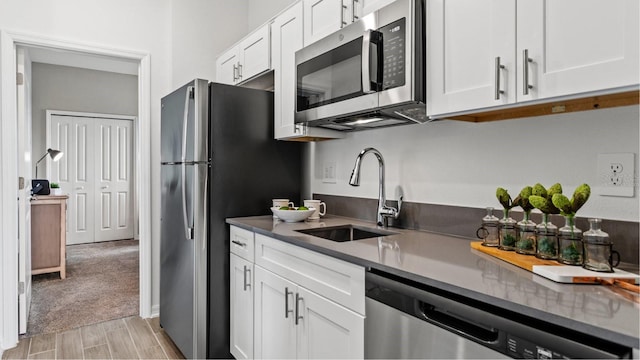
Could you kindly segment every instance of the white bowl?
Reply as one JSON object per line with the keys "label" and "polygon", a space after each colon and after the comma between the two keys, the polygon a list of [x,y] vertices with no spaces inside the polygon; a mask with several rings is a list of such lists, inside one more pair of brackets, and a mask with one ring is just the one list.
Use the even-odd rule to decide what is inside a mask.
{"label": "white bowl", "polygon": [[298,222],[303,221],[313,214],[315,212],[315,208],[309,208],[309,210],[297,210],[297,206],[294,210],[281,210],[277,207],[271,207],[271,211],[281,220],[288,222]]}

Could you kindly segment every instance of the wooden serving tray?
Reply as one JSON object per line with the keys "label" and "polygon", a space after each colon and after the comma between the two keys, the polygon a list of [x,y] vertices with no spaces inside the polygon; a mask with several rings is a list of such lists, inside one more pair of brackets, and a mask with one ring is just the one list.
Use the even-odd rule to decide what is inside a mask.
{"label": "wooden serving tray", "polygon": [[572,266],[561,264],[554,260],[546,260],[540,259],[534,256],[519,254],[514,251],[507,251],[501,250],[496,247],[483,246],[481,241],[470,242],[471,248],[490,255],[509,263],[556,282],[565,283],[601,283],[602,279],[613,280],[617,280],[633,284],[640,283],[640,275],[616,269],[611,273],[606,273],[591,271],[578,266]]}

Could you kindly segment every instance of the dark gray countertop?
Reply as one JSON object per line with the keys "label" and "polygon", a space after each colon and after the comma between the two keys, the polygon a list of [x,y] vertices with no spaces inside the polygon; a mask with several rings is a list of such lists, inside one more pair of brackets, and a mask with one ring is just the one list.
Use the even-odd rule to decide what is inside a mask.
{"label": "dark gray countertop", "polygon": [[419,231],[390,228],[386,229],[397,234],[380,238],[375,238],[339,243],[300,233],[295,230],[351,224],[375,228],[375,224],[349,218],[327,215],[319,221],[290,223],[275,220],[270,216],[262,216],[227,219],[227,223],[366,267],[380,270],[522,314],[631,347],[640,348],[640,304],[634,301],[639,297],[627,291],[600,285],[570,284],[557,283],[473,249],[469,245],[471,239]]}

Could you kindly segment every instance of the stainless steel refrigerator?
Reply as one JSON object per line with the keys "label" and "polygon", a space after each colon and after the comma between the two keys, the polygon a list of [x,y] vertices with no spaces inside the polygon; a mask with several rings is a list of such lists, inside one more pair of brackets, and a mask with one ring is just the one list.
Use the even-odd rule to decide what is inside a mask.
{"label": "stainless steel refrigerator", "polygon": [[273,92],[214,83],[196,79],[162,98],[161,131],[161,181],[160,324],[187,358],[230,358],[229,343],[229,227],[225,222],[225,218],[270,214],[271,198],[287,198],[300,202],[301,174],[301,144],[273,140]]}

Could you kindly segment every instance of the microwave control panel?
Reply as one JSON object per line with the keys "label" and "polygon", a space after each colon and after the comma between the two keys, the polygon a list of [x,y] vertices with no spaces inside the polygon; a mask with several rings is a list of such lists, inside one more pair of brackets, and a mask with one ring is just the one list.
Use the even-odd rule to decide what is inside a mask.
{"label": "microwave control panel", "polygon": [[404,17],[378,29],[382,36],[383,75],[382,90],[403,86],[405,85],[405,76],[406,68],[405,63],[406,51],[406,22]]}

